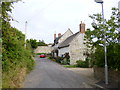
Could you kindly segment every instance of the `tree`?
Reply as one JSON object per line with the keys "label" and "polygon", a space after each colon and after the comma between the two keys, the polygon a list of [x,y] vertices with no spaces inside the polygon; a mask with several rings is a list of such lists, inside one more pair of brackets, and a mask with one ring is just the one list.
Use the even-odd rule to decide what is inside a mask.
{"label": "tree", "polygon": [[47,45],[44,41],[43,39],[42,41],[40,40],[39,39],[38,46],[47,46]]}
{"label": "tree", "polygon": [[[92,51],[89,56],[92,60],[93,64],[102,67],[104,66],[104,34],[106,31],[106,36],[107,52],[108,64],[109,68],[120,69],[120,57],[119,59],[120,55],[120,32],[119,27],[120,27],[118,23],[119,21],[120,23],[120,19],[119,17],[120,13],[117,8],[112,8],[112,14],[110,18],[111,19],[105,20],[107,19],[103,20],[102,17],[102,15],[100,14],[93,14],[93,15],[89,17],[94,20],[93,21],[92,25],[93,29],[94,30],[87,29],[85,37],[86,42],[85,42],[87,46],[88,47],[92,49],[91,51]],[[104,25],[103,23],[104,20]]]}
{"label": "tree", "polygon": [[38,45],[37,40],[33,39],[28,40],[27,38],[27,43],[29,43],[31,45],[32,49],[36,49]]}

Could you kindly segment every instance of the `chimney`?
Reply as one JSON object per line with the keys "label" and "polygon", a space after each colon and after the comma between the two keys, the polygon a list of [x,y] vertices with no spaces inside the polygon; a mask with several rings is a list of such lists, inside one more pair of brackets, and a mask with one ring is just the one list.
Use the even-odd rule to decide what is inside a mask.
{"label": "chimney", "polygon": [[54,35],[54,41],[56,38],[56,32]]}
{"label": "chimney", "polygon": [[84,22],[83,24],[81,20],[80,29],[80,33],[85,33],[85,25]]}
{"label": "chimney", "polygon": [[61,33],[58,33],[58,37],[62,36],[61,35]]}

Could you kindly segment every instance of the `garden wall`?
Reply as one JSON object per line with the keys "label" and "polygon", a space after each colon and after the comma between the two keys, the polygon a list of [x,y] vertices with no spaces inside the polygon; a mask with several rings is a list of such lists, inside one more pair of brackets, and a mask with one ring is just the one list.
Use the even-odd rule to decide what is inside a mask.
{"label": "garden wall", "polygon": [[[120,88],[120,71],[110,70],[108,70],[108,75],[109,83],[113,85],[115,85]],[[102,68],[94,66],[93,70],[94,68],[94,76],[97,80],[101,80],[104,81],[105,79],[104,68]]]}

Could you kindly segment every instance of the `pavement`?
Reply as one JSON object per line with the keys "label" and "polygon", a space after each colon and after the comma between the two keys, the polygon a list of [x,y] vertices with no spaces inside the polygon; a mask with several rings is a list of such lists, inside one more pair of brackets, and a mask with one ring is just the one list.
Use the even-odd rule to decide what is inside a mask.
{"label": "pavement", "polygon": [[67,68],[68,70],[73,71],[73,72],[78,74],[83,77],[86,78],[86,82],[84,83],[89,84],[87,83],[94,84],[96,83],[100,80],[96,80],[94,77],[94,75],[93,68]]}
{"label": "pavement", "polygon": [[113,84],[109,82],[110,83],[106,85],[105,82],[105,81],[100,80],[96,80],[94,77],[94,73],[93,68],[67,68],[67,69],[79,74],[84,76],[84,77],[89,81],[85,82],[88,86],[89,85],[94,88],[102,90],[120,90],[120,86],[119,86],[115,84],[113,86]]}

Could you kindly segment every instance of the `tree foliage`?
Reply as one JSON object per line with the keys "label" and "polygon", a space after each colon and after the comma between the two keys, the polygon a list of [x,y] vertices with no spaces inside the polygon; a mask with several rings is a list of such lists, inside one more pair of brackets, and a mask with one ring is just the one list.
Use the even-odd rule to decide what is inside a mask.
{"label": "tree foliage", "polygon": [[[3,74],[2,79],[3,79],[2,84],[3,88],[8,88],[13,87],[11,88],[17,87],[16,84],[17,84],[15,80],[15,79],[19,77],[18,74],[21,70],[22,68],[26,68],[27,71],[29,71],[33,68],[34,62],[33,64],[34,60],[32,58],[32,53],[31,53],[32,51],[28,49],[27,50],[24,46],[25,42],[24,43],[25,37],[25,36],[22,32],[15,28],[10,25],[10,20],[13,20],[11,16],[10,17],[10,12],[12,12],[12,9],[13,5],[12,7],[13,2],[2,2],[2,18],[1,16],[2,22],[2,70]],[[19,81],[18,79],[17,83]]]}
{"label": "tree foliage", "polygon": [[39,39],[38,46],[47,46],[47,45],[44,41],[43,39],[42,41],[40,40]]}
{"label": "tree foliage", "polygon": [[106,38],[107,50],[107,56],[108,64],[109,68],[120,69],[120,57],[119,59],[120,55],[120,24],[119,26],[120,22],[120,13],[117,8],[112,8],[112,14],[110,18],[111,19],[105,20],[107,19],[103,19],[101,14],[94,14],[91,16],[89,17],[94,20],[93,21],[91,25],[92,25],[93,29],[94,30],[87,29],[85,37],[86,42],[85,42],[87,46],[88,47],[92,49],[92,51],[89,56],[92,60],[92,62],[95,64],[93,65],[102,66],[103,68],[104,64],[104,37]]}
{"label": "tree foliage", "polygon": [[27,43],[30,44],[32,49],[36,49],[38,45],[37,40],[33,39],[28,40],[27,38]]}

